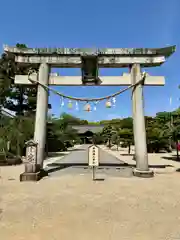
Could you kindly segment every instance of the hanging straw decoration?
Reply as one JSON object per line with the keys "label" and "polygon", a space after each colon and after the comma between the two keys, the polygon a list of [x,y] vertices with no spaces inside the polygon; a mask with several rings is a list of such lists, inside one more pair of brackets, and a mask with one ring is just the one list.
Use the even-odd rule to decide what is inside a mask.
{"label": "hanging straw decoration", "polygon": [[107,100],[105,106],[106,104],[106,108],[111,108],[112,105],[110,100]]}
{"label": "hanging straw decoration", "polygon": [[78,112],[79,109],[78,102],[76,100],[76,109]]}
{"label": "hanging straw decoration", "polygon": [[91,105],[87,102],[84,108],[84,111],[90,112],[91,110]]}
{"label": "hanging straw decoration", "polygon": [[[58,96],[62,97],[61,106],[64,106],[64,103],[63,98],[68,99],[69,99],[68,108],[72,109],[71,108],[73,107],[72,100],[74,101],[87,102],[85,109],[87,109],[89,112],[91,109],[90,103],[89,105],[88,102],[95,102],[100,101],[107,100],[106,105],[107,108],[111,108],[112,106],[110,99],[112,99],[113,105],[114,107],[116,102],[116,101],[115,97],[136,86],[137,86],[143,82],[147,76],[146,72],[143,72],[141,79],[136,83],[129,86],[110,95],[102,97],[96,98],[79,98],[66,95],[53,89],[46,85],[41,83],[36,80],[31,79],[30,76],[33,73],[31,72],[36,72],[36,73],[38,72],[31,69],[30,70],[28,73],[28,80],[32,82],[38,84],[42,86],[49,91],[53,92],[53,93],[58,95]],[[96,110],[96,106],[95,105],[94,110]],[[15,78],[10,78],[13,79]]]}
{"label": "hanging straw decoration", "polygon": [[96,111],[97,109],[97,105],[99,102],[100,101],[95,101],[94,104],[93,110]]}
{"label": "hanging straw decoration", "polygon": [[[41,83],[36,80],[31,79],[30,76],[32,73],[32,71],[29,71],[28,76],[28,80],[34,83],[38,84],[42,86],[49,91],[54,92],[52,93],[56,94],[61,97],[61,107],[65,106],[64,105],[64,99],[68,99],[69,100],[68,104],[68,108],[71,109],[73,108],[73,104],[72,101],[76,101],[76,110],[79,109],[78,106],[78,102],[86,102],[86,105],[84,106],[84,110],[88,112],[92,111],[91,110],[91,104],[90,106],[89,102],[94,102],[95,104],[93,109],[96,111],[97,110],[96,106],[97,102],[103,101],[106,100],[106,105],[105,103],[106,108],[111,108],[112,106],[115,107],[116,103],[116,99],[115,97],[136,86],[137,86],[143,82],[147,76],[148,75],[144,72],[143,71],[142,77],[138,82],[129,86],[110,95],[102,97],[96,98],[79,98],[66,95],[55,90],[46,85]],[[172,103],[172,98],[170,98],[170,106]],[[13,77],[12,79],[14,79]],[[112,99],[112,103],[111,101]]]}
{"label": "hanging straw decoration", "polygon": [[71,109],[72,109],[73,105],[71,100],[69,100],[68,104],[68,108]]}
{"label": "hanging straw decoration", "polygon": [[112,98],[113,106],[114,108],[116,105],[116,98],[114,97]]}
{"label": "hanging straw decoration", "polygon": [[95,101],[93,109],[95,112],[97,109],[97,105],[96,107],[97,103]]}
{"label": "hanging straw decoration", "polygon": [[64,105],[64,100],[62,96],[61,101],[61,107],[65,106]]}

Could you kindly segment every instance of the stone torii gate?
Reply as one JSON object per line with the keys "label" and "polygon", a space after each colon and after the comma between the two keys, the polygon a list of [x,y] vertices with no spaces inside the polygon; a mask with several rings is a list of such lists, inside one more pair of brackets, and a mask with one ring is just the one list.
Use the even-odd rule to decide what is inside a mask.
{"label": "stone torii gate", "polygon": [[[25,173],[21,174],[20,179],[21,181],[30,180],[39,180],[43,169],[44,154],[46,133],[46,126],[48,103],[48,90],[42,86],[45,85],[74,86],[80,86],[84,85],[89,86],[129,86],[138,83],[142,77],[141,68],[159,66],[165,62],[167,57],[169,57],[175,50],[175,46],[157,49],[141,48],[136,48],[96,49],[62,48],[32,48],[22,49],[15,47],[4,46],[4,51],[15,55],[15,59],[18,64],[33,66],[39,64],[39,70],[38,74],[32,74],[30,78],[35,81],[39,81],[37,97],[37,102],[35,126],[34,137],[34,143],[30,144],[37,144],[33,160],[29,165],[32,167],[25,168]],[[148,161],[144,113],[143,92],[143,85],[150,86],[162,86],[165,84],[165,80],[163,76],[153,76],[147,75],[143,83],[142,81],[137,85],[132,88],[132,94],[133,124],[135,147],[136,168],[134,170],[134,175],[141,177],[152,177],[153,173],[148,166]],[[82,72],[82,76],[55,76],[50,74],[50,67],[81,68]],[[127,66],[130,70],[130,73],[126,73],[121,76],[98,76],[98,68],[123,68]],[[34,84],[29,79],[29,75],[15,75],[15,84]]]}

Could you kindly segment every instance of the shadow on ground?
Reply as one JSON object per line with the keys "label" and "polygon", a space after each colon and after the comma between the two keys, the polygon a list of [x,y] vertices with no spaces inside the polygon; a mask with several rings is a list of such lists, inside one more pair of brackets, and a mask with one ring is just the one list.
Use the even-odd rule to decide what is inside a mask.
{"label": "shadow on ground", "polygon": [[121,151],[114,148],[111,149],[107,148],[104,150],[108,150],[120,152]]}
{"label": "shadow on ground", "polygon": [[[46,165],[49,167],[53,167],[46,172],[50,173],[65,169],[66,168],[71,168],[69,167],[78,168],[76,167],[87,169],[89,168],[88,163],[84,164],[86,163],[53,163]],[[118,164],[117,162],[117,164],[107,163],[100,163],[99,167],[97,168],[100,169],[104,169],[109,167],[110,168],[127,167],[131,168],[131,166],[125,163],[121,164],[123,163]]]}
{"label": "shadow on ground", "polygon": [[119,155],[126,156],[134,156],[134,154],[123,153]]}
{"label": "shadow on ground", "polygon": [[87,151],[87,150],[82,148],[79,148],[75,149],[68,149],[68,152],[75,152],[78,151],[76,152],[81,151]]}
{"label": "shadow on ground", "polygon": [[176,162],[180,162],[180,157],[178,160],[176,155],[171,155],[173,156],[166,156],[160,157],[167,160],[175,161]]}
{"label": "shadow on ground", "polygon": [[50,152],[52,153],[48,153],[47,158],[52,157],[59,157],[67,155],[67,152]]}
{"label": "shadow on ground", "polygon": [[68,149],[67,151],[61,152],[49,152],[47,156],[47,158],[50,157],[59,157],[57,156],[61,157],[59,156],[64,156],[68,154],[68,152],[84,151],[87,151],[84,149],[79,149],[81,148],[77,149]]}
{"label": "shadow on ground", "polygon": [[[55,172],[68,168],[82,168],[87,169],[89,168],[88,163],[84,164],[86,163],[53,163],[46,165],[52,169],[47,170],[47,173],[51,173]],[[119,164],[113,163],[100,163],[99,167],[97,168],[99,169],[116,168],[126,167],[127,168],[133,168],[137,165],[133,164],[121,163]],[[149,165],[150,168],[160,168],[173,167],[172,165]]]}
{"label": "shadow on ground", "polygon": [[3,211],[4,210],[0,209],[0,219],[1,221]]}
{"label": "shadow on ground", "polygon": [[129,152],[127,151],[129,150],[126,151],[126,149],[122,150],[123,149],[118,149],[118,150],[115,148],[110,148],[112,149],[106,148],[105,150],[117,151],[118,152],[121,154],[121,152]]}
{"label": "shadow on ground", "polygon": [[[160,165],[156,164],[155,165],[149,164],[149,168],[162,168],[171,167],[175,167],[173,165],[167,164],[158,164]],[[130,164],[126,163],[125,162],[120,165],[121,166],[128,166],[133,168],[136,167],[136,160],[135,159],[131,159],[135,162],[134,164]],[[126,156],[134,156],[134,154],[128,155],[130,154],[121,154],[119,155]],[[119,158],[115,157],[116,158],[119,160]]]}
{"label": "shadow on ground", "polygon": [[96,178],[92,181],[98,182],[105,181],[105,179],[103,178]]}

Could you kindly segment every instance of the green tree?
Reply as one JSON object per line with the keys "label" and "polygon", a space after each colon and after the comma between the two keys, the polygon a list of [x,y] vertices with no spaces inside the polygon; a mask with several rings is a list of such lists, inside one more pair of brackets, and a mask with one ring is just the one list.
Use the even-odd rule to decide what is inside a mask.
{"label": "green tree", "polygon": [[178,144],[180,137],[180,112],[178,108],[177,110],[171,113],[170,116],[169,122],[166,124],[167,126],[169,136],[173,143],[174,142],[175,144],[177,159],[178,161],[179,159],[179,155]]}
{"label": "green tree", "polygon": [[116,144],[117,150],[118,152],[119,148],[120,140],[120,136],[118,130],[119,129],[115,129],[115,130],[112,136],[112,142]]}
{"label": "green tree", "polygon": [[116,131],[115,130],[112,125],[108,125],[104,127],[102,131],[102,135],[104,139],[107,143],[108,147],[111,148],[112,146],[112,139],[113,133],[114,135]]}
{"label": "green tree", "polygon": [[72,125],[84,125],[88,124],[88,121],[86,120],[82,120],[78,118],[66,113],[62,113],[60,117],[61,120],[67,124]]}
{"label": "green tree", "polygon": [[73,146],[74,142],[79,141],[79,139],[77,131],[75,129],[74,130],[70,124],[69,126],[69,118],[62,118],[62,117],[58,119],[51,119],[51,121],[48,125],[47,132],[47,141],[49,144],[47,145],[51,146],[50,145],[49,141],[53,141],[55,146],[56,145],[59,144],[60,148],[57,149],[60,150],[65,150],[67,146],[68,147]]}
{"label": "green tree", "polygon": [[[15,62],[15,55],[11,53],[3,53],[1,58],[0,67],[0,78],[1,96],[1,105],[3,105],[3,107],[15,112],[17,116],[22,116],[26,112],[35,110],[36,106],[37,87],[33,85],[31,86],[16,85],[14,82],[15,75],[22,75],[27,74],[31,66],[27,65],[22,65]],[[17,43],[16,47],[21,48],[26,48],[26,44],[21,44]],[[35,70],[37,70],[39,66],[34,66]]]}
{"label": "green tree", "polygon": [[[4,140],[7,141],[7,137],[11,142],[11,148],[16,155],[22,155],[25,140],[29,140],[28,130],[32,134],[33,123],[32,119],[24,118],[25,114],[28,112],[33,112],[36,107],[36,100],[37,90],[36,86],[26,86],[18,85],[14,84],[14,79],[16,74],[27,74],[29,70],[30,66],[23,66],[15,62],[15,55],[10,53],[3,53],[0,60],[0,112],[2,107],[9,110],[13,111],[15,113],[15,117],[9,121],[9,123],[3,126],[5,127],[7,133],[5,138],[4,136]],[[26,48],[26,44],[17,44],[16,46],[20,48]]]}
{"label": "green tree", "polygon": [[120,140],[123,142],[123,145],[128,147],[128,154],[132,153],[131,152],[131,144],[132,146],[134,142],[133,139],[133,133],[132,129],[126,128],[124,128],[120,130],[119,133]]}
{"label": "green tree", "polygon": [[147,144],[148,152],[154,152],[158,153],[161,149],[169,149],[169,134],[167,134],[167,131],[158,126],[154,126],[147,128]]}
{"label": "green tree", "polygon": [[99,133],[95,133],[93,137],[93,142],[96,144],[100,144],[104,143],[104,139],[101,133],[102,132],[97,132]]}
{"label": "green tree", "polygon": [[123,128],[128,129],[133,129],[133,119],[129,117],[127,118],[125,118],[121,120],[120,124],[120,128],[123,129]]}
{"label": "green tree", "polygon": [[[9,141],[10,145],[10,149],[5,149],[9,151],[13,154],[17,156],[21,156],[25,153],[22,151],[24,150],[25,142],[31,138],[33,137],[33,132],[34,128],[33,126],[34,122],[33,119],[24,117],[25,116],[18,116],[10,117],[2,116],[1,120],[0,137],[4,142],[4,143],[6,146]],[[21,125],[20,127],[19,121],[21,121]]]}

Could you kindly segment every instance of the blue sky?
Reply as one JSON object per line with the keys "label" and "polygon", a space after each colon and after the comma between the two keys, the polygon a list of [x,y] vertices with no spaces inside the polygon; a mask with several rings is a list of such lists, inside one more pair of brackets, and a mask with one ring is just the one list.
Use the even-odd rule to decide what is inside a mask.
{"label": "blue sky", "polygon": [[[103,47],[117,48],[124,47],[163,47],[176,44],[177,50],[162,67],[147,69],[148,73],[155,75],[165,75],[167,84],[163,87],[146,87],[144,91],[145,101],[145,115],[153,115],[159,111],[171,110],[179,106],[179,95],[180,91],[177,86],[180,84],[179,77],[180,55],[179,45],[180,41],[180,33],[179,29],[180,23],[180,16],[179,12],[180,6],[180,0],[151,0],[147,1],[143,0],[113,0],[109,1],[105,0],[94,0],[88,1],[78,0],[74,1],[52,0],[15,0],[1,0],[0,29],[1,29],[0,46],[4,44],[15,45],[17,42],[26,44],[30,47]],[[75,110],[75,105],[72,110],[67,110],[67,101],[65,105],[62,109],[60,103],[61,99],[57,96],[51,94],[49,100],[52,105],[52,113],[58,116],[64,111],[79,117],[92,121],[131,116],[131,109],[130,92],[127,92],[117,98],[116,107],[111,109],[106,109],[104,101],[97,106],[97,111],[93,111],[89,113],[83,111],[81,105],[79,111]],[[100,97],[118,91],[120,87],[57,87],[55,88],[67,95],[78,97]],[[60,75],[80,75],[80,69],[59,69]],[[104,69],[100,71],[102,75],[117,75],[122,73],[122,69]],[[170,107],[169,100],[172,95],[172,104]]]}

